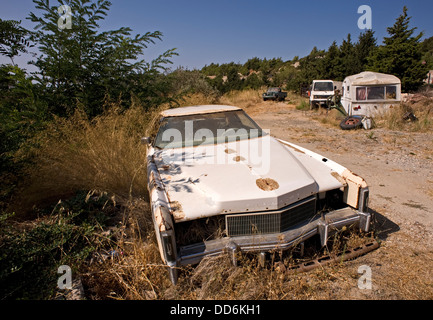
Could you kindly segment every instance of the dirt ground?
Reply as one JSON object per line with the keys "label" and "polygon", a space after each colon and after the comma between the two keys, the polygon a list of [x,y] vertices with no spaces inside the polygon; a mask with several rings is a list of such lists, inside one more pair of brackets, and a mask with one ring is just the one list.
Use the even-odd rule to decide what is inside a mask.
{"label": "dirt ground", "polygon": [[[375,229],[381,242],[380,248],[346,264],[348,268],[353,268],[353,281],[344,287],[330,284],[327,290],[334,290],[334,294],[327,293],[326,298],[349,299],[433,299],[433,136],[431,132],[426,133],[397,131],[379,128],[344,131],[337,126],[334,113],[327,114],[325,110],[311,111],[298,110],[289,102],[264,102],[245,107],[246,112],[264,129],[269,129],[272,136],[289,141],[316,152],[345,166],[365,179],[370,186],[370,197],[369,204],[370,210],[374,215]],[[372,289],[360,291],[355,280],[359,278],[358,267],[365,265],[371,268]]]}

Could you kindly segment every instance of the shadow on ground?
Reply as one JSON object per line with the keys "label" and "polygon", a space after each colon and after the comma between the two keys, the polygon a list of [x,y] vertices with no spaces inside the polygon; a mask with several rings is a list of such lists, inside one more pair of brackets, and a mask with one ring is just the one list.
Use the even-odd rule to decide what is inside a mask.
{"label": "shadow on ground", "polygon": [[400,231],[400,227],[395,223],[383,215],[376,211],[370,208],[369,207],[369,211],[372,216],[372,225],[373,229],[376,233],[378,238],[383,241],[387,239],[390,234]]}

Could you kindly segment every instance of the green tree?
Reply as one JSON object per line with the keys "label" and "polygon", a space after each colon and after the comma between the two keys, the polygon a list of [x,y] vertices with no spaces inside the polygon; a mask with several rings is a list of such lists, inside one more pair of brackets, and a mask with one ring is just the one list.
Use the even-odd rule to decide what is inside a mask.
{"label": "green tree", "polygon": [[260,58],[256,57],[249,59],[244,65],[248,70],[259,71],[261,66],[261,62],[262,62]]}
{"label": "green tree", "polygon": [[12,64],[15,65],[13,58],[21,53],[28,53],[28,49],[32,46],[27,38],[28,35],[28,31],[20,26],[21,21],[9,20],[2,20],[0,17],[0,55],[4,55],[11,59]]}
{"label": "green tree", "polygon": [[357,73],[356,64],[356,56],[355,47],[351,39],[351,34],[348,34],[346,39],[344,39],[340,47],[340,65],[338,76],[335,80],[342,81],[346,76],[351,75]]}
{"label": "green tree", "polygon": [[173,84],[171,88],[174,94],[185,95],[183,94],[197,93],[201,93],[208,96],[216,96],[217,92],[211,86],[207,80],[207,77],[203,73],[198,70],[189,70],[182,67],[181,66],[167,76],[171,78]]}
{"label": "green tree", "polygon": [[355,45],[355,54],[356,58],[354,68],[354,73],[359,73],[365,70],[368,63],[368,57],[373,53],[377,46],[376,39],[374,36],[374,31],[368,30],[359,35],[358,41]]}
{"label": "green tree", "polygon": [[242,81],[240,78],[239,70],[239,66],[234,64],[233,64],[228,67],[226,75],[227,76],[227,80],[224,85],[224,92],[228,92],[234,90],[241,90],[242,88]]}
{"label": "green tree", "polygon": [[422,54],[420,40],[423,35],[422,32],[417,35],[413,35],[417,27],[411,28],[409,26],[411,17],[407,15],[407,7],[405,6],[401,15],[396,20],[395,24],[387,29],[389,36],[384,38],[384,45],[380,46],[369,59],[369,70],[374,71],[392,74],[400,78],[403,91],[415,91],[422,85],[427,73],[428,67],[422,63]]}
{"label": "green tree", "polygon": [[29,160],[27,157],[17,157],[17,152],[24,149],[29,138],[33,137],[36,132],[42,128],[44,123],[46,114],[45,109],[45,104],[37,97],[38,90],[23,70],[16,66],[10,64],[0,66],[0,175],[0,211],[4,208],[9,198],[13,193],[20,179],[22,166]]}
{"label": "green tree", "polygon": [[[133,36],[131,28],[123,27],[116,30],[100,31],[99,23],[107,16],[111,2],[104,0],[81,0],[59,1],[61,5],[67,4],[72,11],[71,28],[59,29],[58,22],[60,17],[57,6],[50,6],[49,0],[34,0],[35,6],[41,13],[40,15],[31,12],[28,18],[37,25],[32,33],[32,40],[36,43],[41,54],[33,64],[39,69],[37,73],[39,81],[45,90],[45,97],[52,112],[59,115],[68,115],[73,111],[77,104],[84,106],[88,114],[93,116],[101,112],[104,100],[121,98],[126,108],[136,87],[152,80],[159,81],[158,73],[165,70],[165,66],[176,53],[173,49],[167,51],[151,62],[139,59],[149,44],[153,44],[157,40],[161,40],[162,34],[158,31]],[[166,96],[165,92],[158,92],[165,87],[157,85],[154,81],[152,90],[147,90],[148,94],[153,94],[159,103],[161,96]],[[151,104],[153,100],[146,96],[145,102]]]}
{"label": "green tree", "polygon": [[421,49],[423,56],[423,61],[425,61],[426,65],[427,66],[429,70],[433,69],[433,37],[432,37],[425,39],[421,44]]}
{"label": "green tree", "polygon": [[245,81],[245,88],[250,89],[258,89],[262,87],[264,83],[263,84],[263,80],[256,74],[258,73],[251,73]]}
{"label": "green tree", "polygon": [[212,63],[208,66],[209,65],[205,65],[201,70],[201,72],[207,76],[215,76],[220,75],[220,68],[219,64]]}
{"label": "green tree", "polygon": [[325,50],[318,50],[317,47],[314,47],[308,56],[304,57],[305,58],[300,59],[300,78],[302,79],[302,83],[298,83],[298,85],[302,85],[311,84],[314,79],[321,79],[325,73],[325,67],[323,61],[326,54]]}
{"label": "green tree", "polygon": [[323,60],[324,69],[324,73],[322,77],[322,78],[335,80],[341,77],[341,73],[339,69],[339,67],[341,63],[341,59],[340,50],[335,40],[328,49],[328,50]]}

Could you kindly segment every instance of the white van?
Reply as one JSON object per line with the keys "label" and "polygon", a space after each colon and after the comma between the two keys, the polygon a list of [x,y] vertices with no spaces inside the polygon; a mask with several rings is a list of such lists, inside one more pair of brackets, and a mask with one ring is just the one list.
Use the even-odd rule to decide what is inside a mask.
{"label": "white van", "polygon": [[313,80],[313,82],[311,86],[310,87],[310,109],[314,109],[317,106],[322,106],[320,105],[326,106],[328,98],[330,98],[334,96],[334,82],[331,80]]}
{"label": "white van", "polygon": [[363,72],[358,74],[346,77],[343,82],[341,103],[349,116],[360,115],[370,117],[376,113],[385,111],[390,108],[399,104],[401,100],[401,83],[400,79],[392,75],[373,72]]}

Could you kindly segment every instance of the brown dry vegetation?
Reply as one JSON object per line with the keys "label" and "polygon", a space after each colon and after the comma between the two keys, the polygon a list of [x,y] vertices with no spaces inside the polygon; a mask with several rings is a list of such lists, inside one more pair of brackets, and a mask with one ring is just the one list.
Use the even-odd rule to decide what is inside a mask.
{"label": "brown dry vegetation", "polygon": [[134,105],[129,109],[123,112],[115,105],[111,105],[106,113],[91,120],[82,112],[78,110],[68,119],[56,118],[49,125],[46,130],[35,138],[35,142],[39,147],[32,150],[36,165],[28,169],[27,179],[23,181],[21,194],[27,195],[18,198],[13,205],[13,209],[18,212],[28,210],[30,206],[42,204],[53,199],[57,200],[66,197],[77,190],[88,190],[99,189],[126,198],[133,196],[146,194],[146,171],[144,159],[145,148],[140,142],[140,138],[144,136],[152,118],[152,114],[146,113],[140,106]]}
{"label": "brown dry vegetation", "polygon": [[[226,255],[204,259],[198,266],[194,266],[181,268],[179,283],[174,287],[168,279],[165,266],[161,263],[150,218],[148,204],[144,201],[136,201],[135,204],[129,204],[123,213],[129,218],[124,238],[118,241],[123,254],[113,259],[108,259],[102,263],[95,263],[87,267],[83,272],[81,276],[88,298],[95,299],[222,299],[323,299],[344,298],[340,294],[347,288],[357,285],[358,273],[353,267],[349,267],[344,263],[339,263],[321,268],[308,273],[290,274],[285,272],[286,267],[295,263],[295,258],[289,254],[285,254],[281,260],[278,252],[270,256],[270,263],[263,269],[255,256],[241,257],[239,265],[234,267]],[[370,240],[370,237],[362,237],[356,233],[345,232],[335,235],[333,246],[328,248],[331,252],[341,250],[344,244],[350,246],[357,246]],[[330,284],[339,287],[338,294],[335,290],[326,291]],[[319,251],[310,251],[309,256],[314,257]]]}
{"label": "brown dry vegetation", "polygon": [[[383,242],[377,253],[372,253],[353,261],[326,266],[307,273],[288,274],[282,270],[296,260],[289,253],[281,258],[277,251],[267,268],[261,268],[254,256],[243,259],[238,267],[233,267],[226,256],[206,259],[196,266],[182,268],[178,285],[172,286],[159,256],[146,191],[145,151],[139,140],[150,129],[152,116],[144,112],[140,106],[135,105],[123,113],[113,105],[106,113],[91,121],[78,111],[68,120],[57,118],[37,140],[41,147],[35,151],[36,165],[29,173],[27,180],[23,182],[21,196],[16,198],[15,207],[25,209],[34,204],[43,204],[50,200],[55,202],[78,189],[90,190],[97,189],[107,191],[120,206],[117,214],[120,225],[116,231],[116,246],[122,254],[111,258],[98,259],[96,254],[80,268],[80,275],[87,299],[433,299],[433,287],[431,276],[432,249],[427,246],[416,249],[411,245],[388,241]],[[265,112],[272,112],[282,119],[281,103],[267,102],[264,112],[260,106],[260,91],[251,90],[226,95],[218,101],[208,101],[204,95],[196,94],[186,98],[180,105],[217,103],[241,106],[254,118]],[[376,233],[365,238],[355,232],[338,234],[334,240],[334,246],[327,250],[338,250],[347,245],[358,245],[372,236],[378,236],[385,240],[388,235],[386,222],[376,220]],[[362,291],[356,286],[359,278],[358,268],[362,264],[375,265],[373,290]],[[312,115],[328,130],[336,130],[338,114],[318,112]],[[318,132],[313,128],[295,129],[291,132],[300,137],[316,140]],[[384,134],[381,138],[387,146],[401,143]],[[382,118],[377,124],[386,128],[388,118]],[[293,107],[303,99],[292,95]],[[425,117],[414,107],[421,122]],[[432,119],[429,110],[424,119]],[[311,251],[310,256],[316,255],[319,251]],[[308,114],[313,111],[293,111]],[[365,139],[369,142],[374,140],[373,136]],[[422,126],[422,130],[429,130],[429,126]],[[347,133],[355,138],[356,133]],[[415,241],[406,235],[408,241]]]}
{"label": "brown dry vegetation", "polygon": [[[415,132],[425,132],[433,130],[433,91],[425,91],[425,92],[416,94],[406,102],[403,103],[389,110],[385,113],[375,118],[377,126],[386,128],[392,130],[401,130]],[[417,120],[404,117],[409,114],[414,114]]]}

